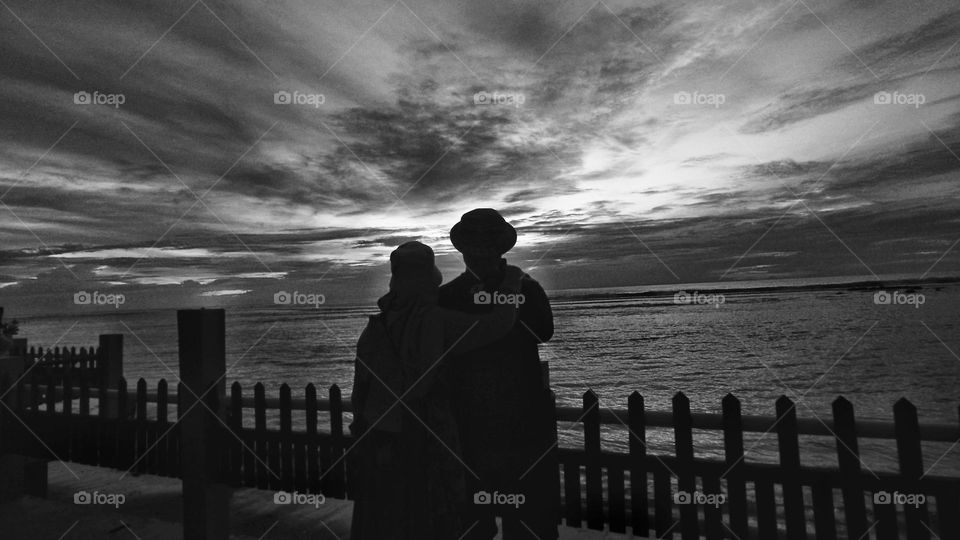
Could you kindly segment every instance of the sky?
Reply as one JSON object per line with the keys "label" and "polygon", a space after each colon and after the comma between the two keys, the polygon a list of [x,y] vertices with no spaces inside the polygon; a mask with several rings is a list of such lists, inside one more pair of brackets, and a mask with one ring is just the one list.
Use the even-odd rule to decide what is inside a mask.
{"label": "sky", "polygon": [[58,306],[82,291],[126,295],[127,305],[217,305],[267,299],[281,290],[323,294],[329,303],[374,298],[387,288],[389,252],[402,242],[416,238],[432,246],[447,280],[463,270],[447,234],[461,214],[476,207],[495,207],[518,229],[518,245],[505,256],[551,289],[842,276],[960,276],[960,9],[953,1],[890,1],[592,2],[364,0],[348,2],[176,0],[59,2],[2,0],[0,7],[0,297],[7,304]]}

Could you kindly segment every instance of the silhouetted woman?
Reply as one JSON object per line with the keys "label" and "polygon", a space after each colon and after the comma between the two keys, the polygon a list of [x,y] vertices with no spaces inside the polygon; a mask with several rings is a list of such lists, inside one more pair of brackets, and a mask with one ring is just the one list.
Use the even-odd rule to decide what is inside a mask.
{"label": "silhouetted woman", "polygon": [[[389,292],[378,301],[380,313],[371,317],[358,342],[352,398],[355,419],[351,426],[356,446],[350,451],[352,468],[351,485],[355,493],[351,540],[414,539],[456,540],[465,530],[462,518],[466,474],[472,474],[463,463],[447,377],[447,363],[463,353],[483,346],[507,334],[515,322],[516,308],[512,303],[497,306],[487,315],[470,315],[437,307],[437,295],[442,276],[434,264],[433,250],[418,242],[406,242],[390,254],[392,276]],[[518,292],[523,271],[512,266],[508,268],[501,289],[506,294]]]}

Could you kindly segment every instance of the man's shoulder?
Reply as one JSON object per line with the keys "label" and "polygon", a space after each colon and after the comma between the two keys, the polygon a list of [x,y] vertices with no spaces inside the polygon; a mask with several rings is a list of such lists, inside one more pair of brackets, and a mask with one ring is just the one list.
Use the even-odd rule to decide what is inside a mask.
{"label": "man's shoulder", "polygon": [[467,289],[470,285],[467,273],[462,273],[450,281],[440,286],[439,290],[441,295],[452,293],[461,289]]}
{"label": "man's shoulder", "polygon": [[536,279],[529,275],[530,274],[525,273],[521,280],[521,288],[523,291],[538,292],[545,295],[545,292],[542,286]]}

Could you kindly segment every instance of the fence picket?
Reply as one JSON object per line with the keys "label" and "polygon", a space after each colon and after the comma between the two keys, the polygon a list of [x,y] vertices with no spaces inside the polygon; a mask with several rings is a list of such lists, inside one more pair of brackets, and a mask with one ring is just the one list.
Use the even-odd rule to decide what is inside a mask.
{"label": "fence picket", "polygon": [[291,390],[288,384],[285,383],[280,386],[280,405],[279,409],[280,419],[279,447],[280,469],[281,480],[280,481],[280,489],[287,491],[293,491],[293,474],[292,449],[291,400]]}
{"label": "fence picket", "polygon": [[722,399],[723,428],[725,463],[725,470],[721,477],[725,476],[727,481],[729,517],[729,526],[734,536],[744,539],[748,538],[748,525],[746,487],[743,474],[744,460],[744,451],[741,403],[733,394],[729,393]]}
{"label": "fence picket", "polygon": [[800,456],[796,409],[793,402],[785,396],[781,396],[775,403],[778,421],[777,432],[780,461],[780,466],[784,473],[785,480],[782,484],[784,513],[788,540],[803,540],[807,539],[803,489],[800,483]]}
{"label": "fence picket", "polygon": [[136,447],[135,456],[136,470],[141,473],[146,473],[149,469],[149,460],[153,458],[152,454],[153,450],[149,438],[149,434],[147,412],[147,384],[145,378],[140,378],[137,383],[136,408],[135,433]]}
{"label": "fence picket", "polygon": [[674,489],[672,483],[672,474],[662,463],[658,462],[660,466],[654,470],[654,527],[657,538],[673,538],[673,531],[677,524],[674,519],[673,512],[673,499]]}
{"label": "fence picket", "polygon": [[631,525],[634,536],[647,534],[650,528],[649,518],[647,469],[645,464],[646,458],[646,425],[644,415],[644,401],[642,395],[635,391],[628,397],[629,448],[630,462]]}
{"label": "fence picket", "polygon": [[164,379],[160,379],[157,384],[157,397],[156,424],[153,431],[152,439],[155,444],[156,461],[158,474],[163,475],[169,475],[169,457],[168,410],[168,382]]}
{"label": "fence picket", "polygon": [[315,494],[320,492],[320,475],[317,430],[317,398],[315,386],[310,382],[306,388],[306,393],[305,397],[306,407],[305,415],[306,419],[307,459],[307,480],[309,492]]}
{"label": "fence picket", "polygon": [[866,514],[863,490],[860,477],[861,469],[853,406],[851,402],[841,396],[834,400],[832,406],[838,462],[842,483],[841,487],[845,513],[847,536],[853,538],[862,538],[866,536],[868,530],[866,520]]}
{"label": "fence picket", "polygon": [[[704,506],[704,523],[706,536],[708,540],[723,540],[726,536],[726,532],[723,525],[723,518],[721,505],[708,504]],[[711,494],[722,494],[721,486],[719,477],[711,475],[707,475],[702,478],[704,492]]]}
{"label": "fence picket", "polygon": [[[673,398],[675,449],[678,466],[678,493],[685,492],[690,498],[696,490],[696,477],[693,469],[694,465],[694,452],[692,434],[692,421],[690,410],[689,400],[683,392],[678,392]],[[690,501],[688,503],[679,505],[680,517],[680,529],[683,540],[699,540],[699,521],[697,505]]]}
{"label": "fence picket", "polygon": [[294,467],[295,473],[294,478],[296,491],[303,493],[307,492],[307,480],[308,474],[306,468],[306,444],[302,439],[298,439],[294,444]]}
{"label": "fence picket", "polygon": [[604,525],[603,506],[602,473],[600,458],[601,445],[600,440],[600,430],[599,401],[597,395],[591,390],[587,390],[583,396],[583,414],[586,481],[587,527],[591,529],[602,530]]}
{"label": "fence picket", "polygon": [[[921,487],[919,483],[924,474],[921,441],[916,407],[904,397],[894,404],[894,418],[900,474],[904,477],[908,492],[914,494],[921,494]],[[925,502],[919,506],[910,504],[904,505],[907,537],[910,540],[929,540],[930,536],[928,508]]]}
{"label": "fence picket", "polygon": [[818,540],[837,540],[836,517],[833,499],[833,488],[821,474],[811,487],[814,511],[814,521],[815,535]]}
{"label": "fence picket", "polygon": [[267,489],[268,483],[268,472],[266,463],[267,457],[267,436],[265,415],[266,413],[265,390],[262,383],[257,383],[254,388],[254,399],[255,403],[254,412],[255,425],[256,481],[256,487],[259,489]]}

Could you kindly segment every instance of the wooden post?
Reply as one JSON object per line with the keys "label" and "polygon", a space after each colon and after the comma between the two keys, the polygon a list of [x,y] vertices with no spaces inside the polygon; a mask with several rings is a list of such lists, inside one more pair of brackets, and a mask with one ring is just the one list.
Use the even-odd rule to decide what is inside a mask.
{"label": "wooden post", "polygon": [[292,460],[293,453],[292,440],[292,422],[291,399],[291,390],[288,384],[283,383],[280,388],[280,446],[279,450],[280,462],[280,489],[287,492],[294,491],[293,482],[294,472]]}
{"label": "wooden post", "polygon": [[677,392],[672,401],[673,407],[675,442],[675,449],[678,467],[678,492],[685,492],[687,499],[687,504],[680,505],[680,528],[682,540],[696,540],[700,538],[699,530],[698,509],[693,503],[692,498],[696,489],[696,476],[694,470],[694,451],[692,433],[692,421],[689,400],[682,392]]}
{"label": "wooden post", "polygon": [[744,467],[744,450],[741,402],[732,394],[728,393],[722,400],[724,444],[726,474],[728,495],[729,525],[731,531],[734,536],[740,538],[748,538],[748,518],[746,488],[743,471]]}
{"label": "wooden post", "polygon": [[583,396],[584,451],[586,462],[586,467],[587,527],[596,530],[604,530],[602,478],[599,399],[592,390],[587,390]]}
{"label": "wooden post", "polygon": [[[310,382],[306,387],[305,392],[306,412],[305,410],[306,424],[306,432],[307,448],[306,452],[307,468],[307,482],[309,492],[313,494],[320,493],[320,480],[319,457],[317,433],[317,396],[315,386]],[[349,490],[348,494],[352,495]]]}
{"label": "wooden post", "polygon": [[864,538],[868,532],[864,497],[864,493],[861,483],[861,468],[853,407],[852,403],[840,396],[832,404],[838,462],[842,484],[841,490],[844,504],[846,531],[849,538]]}
{"label": "wooden post", "polygon": [[[894,406],[894,414],[899,466],[900,472],[909,488],[912,495],[917,495],[921,493],[921,481],[924,475],[922,448],[916,407],[905,398],[901,398]],[[904,504],[904,510],[908,539],[913,540],[929,540],[930,536],[929,516],[926,503],[920,505]]]}
{"label": "wooden post", "polygon": [[302,493],[307,493],[308,487],[307,488],[306,451],[307,443],[302,439],[298,439],[294,447],[294,460],[295,480],[295,491]]}
{"label": "wooden post", "polygon": [[645,406],[643,396],[635,391],[628,397],[629,431],[630,478],[631,500],[631,520],[632,532],[635,537],[647,536],[650,528],[648,504],[648,479],[646,463],[646,427],[644,413]]}
{"label": "wooden post", "polygon": [[267,441],[265,387],[260,381],[254,385],[254,399],[255,405],[254,409],[255,431],[256,476],[256,487],[259,489],[267,489],[269,483],[269,479],[268,475],[273,473],[267,466]]}
{"label": "wooden post", "polygon": [[183,505],[183,539],[188,540],[227,540],[229,536],[229,510],[230,488],[221,482],[221,464],[224,429],[223,423],[226,419],[225,378],[225,313],[223,309],[209,310],[178,310],[179,369],[185,392],[184,398],[185,412],[180,424],[181,434],[181,458]]}
{"label": "wooden post", "polygon": [[775,403],[777,418],[781,419],[777,425],[778,444],[780,459],[780,467],[784,474],[784,480],[782,484],[784,513],[788,540],[803,540],[807,538],[803,488],[800,482],[801,476],[801,463],[799,445],[799,439],[795,404],[787,396],[783,395]]}
{"label": "wooden post", "polygon": [[[109,390],[117,388],[119,379],[123,377],[123,334],[100,334],[99,339],[99,353],[97,363],[97,369],[98,383],[100,387]],[[105,403],[101,401],[99,405],[101,409],[100,416],[104,418],[116,418],[120,415],[117,406],[118,394],[111,395],[108,391]]]}

